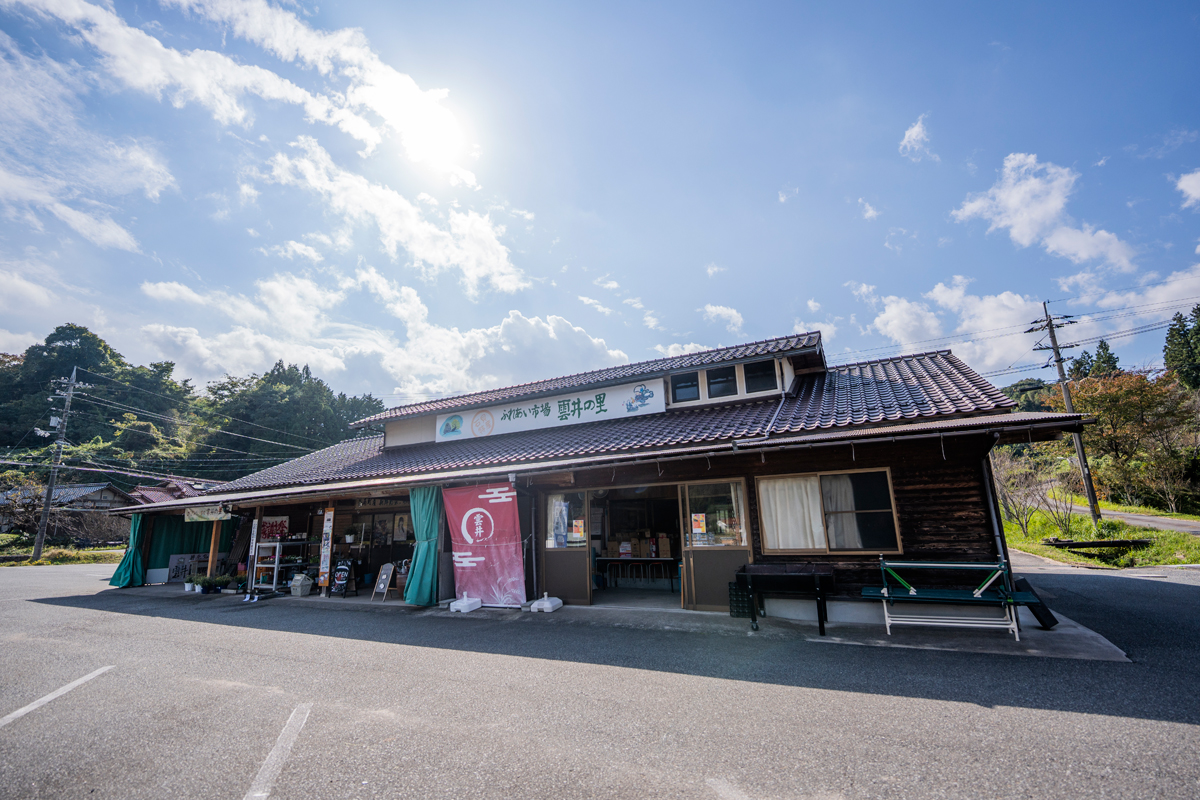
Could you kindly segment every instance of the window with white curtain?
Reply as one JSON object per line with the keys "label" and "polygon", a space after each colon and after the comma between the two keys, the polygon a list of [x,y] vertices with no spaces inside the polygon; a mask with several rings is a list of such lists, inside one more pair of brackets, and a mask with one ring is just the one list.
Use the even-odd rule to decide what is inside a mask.
{"label": "window with white curtain", "polygon": [[899,550],[887,471],[867,471],[850,473],[789,476],[757,480],[764,551],[816,550],[821,551],[865,550],[892,551]]}

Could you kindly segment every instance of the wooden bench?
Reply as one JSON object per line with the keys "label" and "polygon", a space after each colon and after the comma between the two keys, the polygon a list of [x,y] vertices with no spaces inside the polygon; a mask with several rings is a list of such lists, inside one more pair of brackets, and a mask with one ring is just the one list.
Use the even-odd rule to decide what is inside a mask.
{"label": "wooden bench", "polygon": [[758,609],[762,594],[801,596],[816,598],[819,635],[825,635],[825,624],[827,620],[826,595],[834,589],[833,567],[825,564],[799,563],[795,564],[763,564],[745,565],[734,574],[738,585],[750,594],[751,630],[758,630]]}
{"label": "wooden bench", "polygon": [[[1023,591],[1013,588],[1008,565],[1002,560],[987,563],[920,561],[889,561],[880,557],[880,566],[884,586],[863,588],[862,597],[882,600],[886,629],[890,636],[892,625],[915,625],[999,629],[1008,630],[1019,641],[1017,606],[1027,604],[1046,628],[1057,622],[1031,589]],[[934,587],[922,588],[913,585],[911,570],[958,571],[984,573],[984,579],[975,589],[965,589]],[[897,614],[892,610],[896,601],[918,602],[999,608],[1002,616]],[[897,573],[900,569],[909,574],[909,581]],[[1052,621],[1048,626],[1043,618],[1042,611]]]}

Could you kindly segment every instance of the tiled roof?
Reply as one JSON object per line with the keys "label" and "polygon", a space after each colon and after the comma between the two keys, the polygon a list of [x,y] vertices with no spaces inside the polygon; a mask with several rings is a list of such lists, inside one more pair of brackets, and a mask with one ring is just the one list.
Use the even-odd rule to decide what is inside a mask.
{"label": "tiled roof", "polygon": [[129,492],[133,498],[139,502],[144,504],[164,502],[186,496],[198,496],[199,493],[185,495],[181,493],[172,492],[169,488],[150,486],[138,486]]}
{"label": "tiled roof", "polygon": [[832,367],[825,372],[799,376],[799,385],[794,397],[786,402],[771,433],[799,432],[850,425],[901,421],[938,415],[978,413],[1012,408],[1017,404],[946,350]]}
{"label": "tiled roof", "polygon": [[216,494],[291,485],[313,484],[387,476],[411,476],[477,468],[641,452],[764,437],[793,436],[798,433],[836,428],[885,426],[899,422],[1005,412],[1015,404],[947,351],[943,351],[836,367],[812,376],[801,376],[799,395],[734,404],[674,410],[661,414],[442,443],[425,443],[384,450],[382,435],[353,439],[225,484],[211,493]]}
{"label": "tiled roof", "polygon": [[[93,493],[108,489],[119,495],[129,496],[109,483],[90,483],[88,484],[62,484],[55,487],[52,501],[56,505],[69,504]],[[44,490],[39,490],[35,492],[28,488],[23,487],[4,492],[3,497],[7,498],[18,495],[22,501],[35,496],[44,499]]]}
{"label": "tiled roof", "polygon": [[521,398],[566,391],[577,387],[619,383],[686,369],[697,369],[720,363],[734,362],[819,348],[821,341],[820,332],[810,332],[744,344],[624,365],[535,382],[397,407],[353,423],[352,428],[388,420],[465,409]]}

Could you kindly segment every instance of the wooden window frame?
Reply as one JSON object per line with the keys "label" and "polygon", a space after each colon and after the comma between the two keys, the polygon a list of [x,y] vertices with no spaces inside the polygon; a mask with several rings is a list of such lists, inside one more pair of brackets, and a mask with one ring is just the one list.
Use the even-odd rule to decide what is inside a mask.
{"label": "wooden window frame", "polygon": [[[711,479],[676,482],[679,501],[681,528],[681,550],[710,550],[723,551],[746,550],[750,552],[750,561],[753,562],[753,549],[752,536],[749,523],[748,495],[745,477],[724,479]],[[715,484],[738,484],[741,491],[741,501],[743,508],[743,523],[744,544],[732,546],[728,545],[692,545],[688,543],[691,535],[690,524],[690,514],[688,510],[686,487],[696,485],[713,485]]]}
{"label": "wooden window frame", "polygon": [[[757,476],[755,481],[761,546],[763,555],[787,555],[791,554],[804,555],[832,555],[874,553],[885,555],[903,555],[903,541],[897,512],[891,467],[881,467],[847,470],[829,470],[812,472]],[[823,476],[858,474],[870,472],[884,472],[887,478],[889,496],[896,540],[896,548],[892,550],[882,550],[874,548],[831,549],[825,521],[827,514],[824,504],[824,492],[820,491],[821,503],[821,519],[826,546],[822,549],[768,548],[762,510],[761,481],[768,480],[813,477],[819,479]]]}
{"label": "wooden window frame", "polygon": [[[748,397],[757,397],[766,396],[773,393],[778,394],[787,389],[781,386],[782,382],[782,378],[779,360],[773,358],[771,359],[762,359],[758,361],[746,362],[739,365],[739,376],[741,379],[741,385],[742,395]],[[772,361],[775,375],[776,387],[769,389],[750,391],[745,379],[745,367],[751,364],[761,363],[766,361]]]}

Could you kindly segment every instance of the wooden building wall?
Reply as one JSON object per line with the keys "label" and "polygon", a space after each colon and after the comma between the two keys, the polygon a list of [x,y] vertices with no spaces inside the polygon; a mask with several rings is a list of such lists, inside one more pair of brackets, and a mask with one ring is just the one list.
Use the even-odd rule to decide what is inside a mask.
{"label": "wooden building wall", "polygon": [[828,562],[834,565],[839,594],[857,595],[863,586],[880,584],[879,552],[865,551],[861,554],[763,554],[755,478],[766,476],[890,467],[903,554],[889,557],[905,560],[938,560],[983,561],[997,558],[995,536],[988,505],[984,461],[995,439],[990,435],[945,437],[864,445],[843,445],[729,455],[639,465],[630,467],[575,470],[573,488],[579,490],[618,485],[686,482],[684,481],[746,479],[748,519],[754,563]]}

